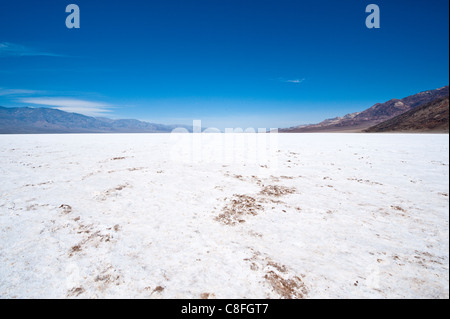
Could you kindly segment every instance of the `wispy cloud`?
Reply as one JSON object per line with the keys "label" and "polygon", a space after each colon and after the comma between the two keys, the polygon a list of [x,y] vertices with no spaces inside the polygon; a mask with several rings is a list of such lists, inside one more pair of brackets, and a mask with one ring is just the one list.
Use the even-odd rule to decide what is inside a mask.
{"label": "wispy cloud", "polygon": [[305,78],[301,78],[303,79],[294,79],[288,80],[282,79],[281,81],[286,83],[290,83],[299,84],[305,81]]}
{"label": "wispy cloud", "polygon": [[35,94],[41,93],[41,91],[34,90],[20,89],[12,89],[0,88],[0,96],[21,96]]}
{"label": "wispy cloud", "polygon": [[22,98],[20,101],[23,103],[32,104],[42,106],[46,106],[68,112],[74,113],[78,113],[83,114],[89,116],[105,116],[106,113],[112,112],[110,104],[77,99],[68,98],[48,97],[40,97],[38,98]]}
{"label": "wispy cloud", "polygon": [[42,51],[37,49],[17,44],[6,42],[0,42],[0,57],[14,57],[35,56],[39,56],[60,57],[64,57],[64,55],[48,52]]}

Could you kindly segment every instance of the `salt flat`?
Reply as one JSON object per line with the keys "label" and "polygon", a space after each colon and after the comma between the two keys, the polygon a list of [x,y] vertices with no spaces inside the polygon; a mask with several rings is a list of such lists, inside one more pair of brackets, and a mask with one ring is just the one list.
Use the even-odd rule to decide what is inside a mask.
{"label": "salt flat", "polygon": [[120,135],[1,135],[0,143],[0,298],[449,298],[449,135],[355,134],[124,134]]}

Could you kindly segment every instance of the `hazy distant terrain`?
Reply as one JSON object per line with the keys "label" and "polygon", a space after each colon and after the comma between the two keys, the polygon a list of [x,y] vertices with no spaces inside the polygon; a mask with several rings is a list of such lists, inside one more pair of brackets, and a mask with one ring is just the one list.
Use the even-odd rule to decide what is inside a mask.
{"label": "hazy distant terrain", "polygon": [[[65,112],[57,109],[19,107],[21,108],[10,108],[0,107],[0,134],[31,134],[54,133],[167,133],[180,126],[192,132],[192,127],[183,125],[166,125],[150,123],[131,119],[124,119],[116,120],[104,118],[86,116],[81,114]],[[449,87],[445,86],[439,89],[426,91],[400,99],[393,99],[383,103],[378,103],[366,110],[326,120],[316,124],[297,126],[278,130],[281,132],[290,133],[335,132],[374,132],[378,130],[373,127],[401,115],[412,111],[420,107],[449,96]],[[421,132],[433,130],[435,132],[448,132],[448,121],[449,115],[447,106],[447,112],[440,112],[440,124],[435,124],[434,128],[427,127],[436,121],[430,117],[435,110],[416,112],[411,120],[418,123],[405,124],[400,128],[394,128],[395,121],[389,121],[390,129],[382,125],[377,127],[383,131],[414,131]]]}
{"label": "hazy distant terrain", "polygon": [[[315,132],[360,132],[380,123],[386,121],[420,106],[438,99],[449,96],[449,87],[447,86],[438,89],[426,91],[400,99],[392,99],[384,103],[378,103],[363,111],[345,115],[346,116],[329,119],[317,124],[298,126],[279,130],[281,132],[296,132],[300,133]],[[421,114],[417,112],[417,116]]]}
{"label": "hazy distant terrain", "polygon": [[191,127],[176,125],[166,125],[150,123],[131,119],[126,119],[114,120],[106,118],[91,117],[75,113],[70,113],[55,109],[47,108],[30,108],[26,107],[10,108],[0,107],[0,134],[30,134],[53,133],[162,133],[171,132],[174,128],[183,127],[192,131]]}
{"label": "hazy distant terrain", "polygon": [[[204,139],[198,134],[81,134],[77,135],[0,135],[0,298],[385,298],[449,298],[449,135],[430,134],[205,134]],[[269,144],[261,143],[257,154],[249,148],[261,139],[272,138],[270,161],[263,160],[261,155]]]}

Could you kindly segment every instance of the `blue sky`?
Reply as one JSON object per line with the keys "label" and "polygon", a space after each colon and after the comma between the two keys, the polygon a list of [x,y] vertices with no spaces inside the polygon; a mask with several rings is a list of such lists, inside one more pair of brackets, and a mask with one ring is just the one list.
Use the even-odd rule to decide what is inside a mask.
{"label": "blue sky", "polygon": [[[31,1],[0,1],[0,106],[48,106],[91,115],[115,118],[133,118],[167,124],[191,124],[193,119],[201,119],[204,126],[225,127],[282,127],[318,122],[326,118],[362,110],[376,103],[447,85],[449,76],[449,0],[403,0],[290,1],[284,0],[259,1],[233,0],[133,0],[125,1],[49,0]],[[71,3],[78,4],[81,12],[81,29],[68,29],[65,25],[66,16],[65,7]],[[378,4],[381,12],[381,29],[367,29],[365,7],[371,3]]]}

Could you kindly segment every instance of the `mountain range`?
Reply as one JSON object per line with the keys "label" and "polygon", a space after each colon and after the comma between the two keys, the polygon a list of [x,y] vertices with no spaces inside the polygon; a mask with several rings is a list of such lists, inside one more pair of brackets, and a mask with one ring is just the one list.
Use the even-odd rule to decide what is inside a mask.
{"label": "mountain range", "polygon": [[[303,125],[280,129],[279,132],[291,133],[336,132],[387,132],[391,131],[414,132],[424,132],[428,131],[439,132],[449,132],[449,85],[438,89],[426,91],[400,99],[392,99],[383,103],[378,103],[363,111],[325,120],[317,124]],[[12,108],[0,107],[0,134],[38,134],[61,133],[167,133],[176,128],[184,128],[191,132],[193,127],[182,125],[167,125],[151,123],[132,119],[122,119],[116,120],[98,117],[92,117],[80,114],[67,112],[50,108],[41,108],[19,107]]]}
{"label": "mountain range", "polygon": [[314,132],[361,132],[368,129],[373,126],[377,125],[416,108],[420,106],[434,101],[449,96],[449,85],[438,89],[426,91],[400,99],[392,99],[383,103],[378,103],[363,111],[349,114],[342,117],[338,117],[325,120],[317,124],[302,125],[278,130],[281,132],[297,132],[301,133]]}
{"label": "mountain range", "polygon": [[106,118],[85,116],[81,114],[65,112],[57,109],[45,108],[34,108],[24,107],[10,108],[0,107],[0,134],[38,134],[61,133],[164,133],[171,132],[174,128],[182,127],[191,132],[192,128],[184,125],[167,125],[151,123],[132,119],[123,119],[115,120]]}
{"label": "mountain range", "polygon": [[439,98],[429,103],[424,104],[413,109],[365,130],[365,132],[444,132],[449,133],[449,97],[448,97]]}

